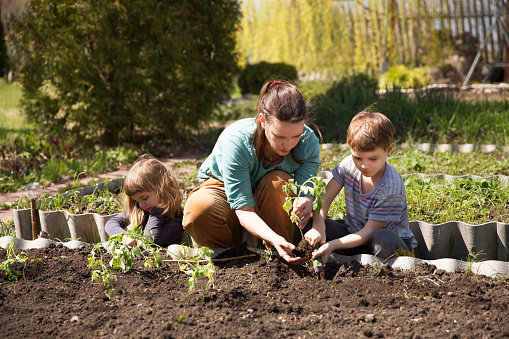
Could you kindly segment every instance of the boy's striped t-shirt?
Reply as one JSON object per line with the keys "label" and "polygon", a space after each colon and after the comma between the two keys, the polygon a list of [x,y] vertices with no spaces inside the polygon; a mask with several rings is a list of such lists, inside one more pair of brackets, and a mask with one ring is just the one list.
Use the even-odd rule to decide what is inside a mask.
{"label": "boy's striped t-shirt", "polygon": [[413,234],[409,227],[409,222],[405,189],[401,175],[386,162],[386,167],[383,177],[376,187],[370,192],[366,194],[361,193],[361,173],[355,165],[351,155],[344,159],[333,169],[332,173],[335,180],[342,185],[345,193],[345,199],[347,214],[345,221],[352,233],[359,231],[364,227],[369,219],[379,221],[387,221],[385,228],[395,231],[402,239],[410,239],[413,247],[418,246]]}

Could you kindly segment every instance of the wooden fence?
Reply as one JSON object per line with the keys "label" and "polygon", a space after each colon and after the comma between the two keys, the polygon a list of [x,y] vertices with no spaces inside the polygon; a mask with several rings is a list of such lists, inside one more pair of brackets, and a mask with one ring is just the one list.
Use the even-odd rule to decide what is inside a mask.
{"label": "wooden fence", "polygon": [[[334,1],[318,0],[243,0],[243,17],[239,32],[239,51],[241,63],[253,63],[261,61],[286,62],[305,72],[317,71],[327,74],[343,74],[349,71],[365,71],[378,74],[384,61],[394,64],[405,64],[409,66],[440,64],[441,60],[463,48],[478,51],[482,41],[489,35],[491,39],[483,51],[481,62],[490,62],[502,52],[504,41],[500,24],[494,24],[490,34],[490,28],[497,18],[497,9],[509,8],[509,0],[338,0]],[[505,28],[509,30],[509,19],[505,18]]]}

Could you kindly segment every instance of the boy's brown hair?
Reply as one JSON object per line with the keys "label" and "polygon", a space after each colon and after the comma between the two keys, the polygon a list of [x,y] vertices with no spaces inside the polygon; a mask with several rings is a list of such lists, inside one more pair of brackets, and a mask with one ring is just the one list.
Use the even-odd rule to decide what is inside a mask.
{"label": "boy's brown hair", "polygon": [[393,137],[395,130],[391,121],[383,114],[376,112],[369,112],[365,110],[357,114],[352,120],[347,130],[347,142],[351,149],[362,152],[367,152],[372,151],[381,146],[386,151],[393,142]]}

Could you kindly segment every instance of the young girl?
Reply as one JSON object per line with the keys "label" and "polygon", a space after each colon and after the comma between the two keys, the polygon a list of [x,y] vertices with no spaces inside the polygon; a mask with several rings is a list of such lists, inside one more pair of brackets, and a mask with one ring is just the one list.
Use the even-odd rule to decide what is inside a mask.
{"label": "young girl", "polygon": [[[136,225],[141,225],[145,235],[153,239],[155,244],[165,247],[171,244],[180,243],[183,233],[182,218],[181,195],[177,181],[168,168],[158,160],[149,155],[141,155],[134,164],[125,177],[124,185],[125,201],[128,209],[120,214],[111,218],[105,225],[105,231],[111,236],[124,232],[127,226],[130,230]],[[127,237],[125,242],[130,246],[136,246],[137,240]]]}

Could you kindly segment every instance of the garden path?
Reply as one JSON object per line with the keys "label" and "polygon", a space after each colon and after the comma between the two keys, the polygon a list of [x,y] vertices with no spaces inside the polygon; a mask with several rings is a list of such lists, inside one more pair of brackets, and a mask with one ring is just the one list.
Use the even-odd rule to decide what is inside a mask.
{"label": "garden path", "polygon": [[[0,205],[13,202],[28,195],[30,197],[37,198],[45,194],[53,195],[57,195],[61,189],[65,188],[69,184],[66,182],[55,184],[53,184],[44,188],[43,187],[35,189],[15,192],[4,194],[0,194]],[[159,158],[162,162],[171,167],[176,169],[177,173],[190,173],[196,169],[196,162],[207,154],[197,152],[199,153],[187,153],[183,155],[178,155],[167,157],[163,157]],[[78,180],[78,184],[82,186],[86,186],[93,180],[97,181],[99,180],[120,178],[126,175],[132,163],[114,171],[109,172],[90,177],[85,177]],[[6,222],[13,218],[12,208],[5,210],[0,209],[0,221]]]}

